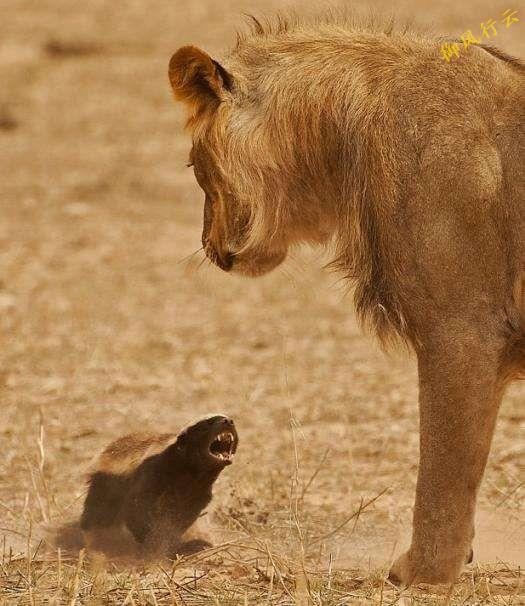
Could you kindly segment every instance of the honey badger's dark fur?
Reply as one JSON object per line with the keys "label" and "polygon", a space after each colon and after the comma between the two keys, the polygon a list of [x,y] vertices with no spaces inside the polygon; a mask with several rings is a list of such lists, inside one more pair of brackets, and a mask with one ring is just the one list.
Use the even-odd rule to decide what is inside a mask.
{"label": "honey badger's dark fur", "polygon": [[62,527],[56,535],[60,547],[60,537],[69,538],[71,548],[86,546],[87,550],[102,552],[110,556],[136,556],[141,557],[164,556],[172,557],[193,552],[210,545],[207,541],[191,536],[191,528],[212,497],[212,486],[223,468],[230,464],[237,447],[238,439],[233,422],[225,416],[214,416],[199,421],[179,434],[132,434],[121,438],[109,445],[99,458],[89,481],[89,487],[79,525],[82,540],[71,541],[71,525]]}

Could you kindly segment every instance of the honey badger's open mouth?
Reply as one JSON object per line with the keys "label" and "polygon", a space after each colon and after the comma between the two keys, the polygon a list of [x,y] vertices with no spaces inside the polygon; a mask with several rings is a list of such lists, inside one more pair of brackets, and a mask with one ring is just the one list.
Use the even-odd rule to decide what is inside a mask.
{"label": "honey badger's open mouth", "polygon": [[231,431],[225,430],[218,434],[210,444],[209,449],[210,454],[215,458],[221,461],[231,462],[235,453],[237,442],[235,435]]}

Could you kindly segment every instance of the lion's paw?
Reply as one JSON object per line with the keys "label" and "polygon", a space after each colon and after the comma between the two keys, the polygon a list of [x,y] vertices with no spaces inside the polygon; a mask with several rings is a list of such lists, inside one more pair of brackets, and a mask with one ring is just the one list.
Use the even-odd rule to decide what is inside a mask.
{"label": "lion's paw", "polygon": [[466,558],[461,558],[458,564],[455,563],[456,558],[450,558],[443,562],[434,561],[428,564],[412,557],[410,550],[396,560],[391,569],[388,578],[390,582],[398,586],[406,587],[416,583],[437,584],[449,584],[454,583],[460,573],[462,568],[465,563],[471,563],[473,559],[473,551],[470,549]]}

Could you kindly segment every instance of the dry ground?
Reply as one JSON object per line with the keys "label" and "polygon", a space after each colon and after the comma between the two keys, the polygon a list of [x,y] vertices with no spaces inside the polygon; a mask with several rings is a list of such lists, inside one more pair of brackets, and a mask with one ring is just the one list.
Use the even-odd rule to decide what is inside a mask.
{"label": "dry ground", "polygon": [[[2,5],[0,47],[0,392],[1,403],[0,522],[0,603],[187,604],[428,604],[445,603],[447,590],[427,593],[419,587],[399,595],[384,579],[385,567],[406,536],[415,481],[417,449],[417,394],[414,361],[404,353],[385,355],[357,325],[343,285],[321,268],[326,258],[313,251],[301,251],[280,271],[254,282],[230,277],[200,262],[200,256],[182,260],[199,247],[202,197],[185,162],[189,144],[167,86],[166,67],[171,51],[189,41],[215,52],[232,42],[243,11],[262,13],[282,5],[272,1],[102,0],[10,0]],[[171,431],[207,411],[224,411],[236,417],[241,439],[237,462],[221,476],[207,522],[222,547],[205,557],[147,569],[98,568],[93,562],[59,561],[36,548],[41,522],[56,521],[78,512],[83,470],[94,453],[117,435],[147,426]],[[453,604],[525,604],[518,561],[523,563],[524,387],[517,385],[506,396],[480,500],[486,513],[475,564],[452,591]],[[405,0],[395,10],[457,35],[512,6],[500,1],[431,4]],[[496,42],[507,51],[525,56],[525,18],[508,29],[501,29]]]}

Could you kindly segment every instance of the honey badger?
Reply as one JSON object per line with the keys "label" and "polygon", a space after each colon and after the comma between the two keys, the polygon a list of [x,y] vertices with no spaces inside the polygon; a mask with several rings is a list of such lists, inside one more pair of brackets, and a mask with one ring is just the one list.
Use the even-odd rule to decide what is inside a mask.
{"label": "honey badger", "polygon": [[[117,439],[102,452],[89,479],[89,486],[82,514],[78,524],[80,539],[76,547],[101,552],[111,556],[131,555],[140,557],[165,556],[172,557],[197,551],[211,545],[206,540],[191,536],[191,528],[203,510],[211,501],[213,484],[223,469],[231,464],[238,445],[238,437],[233,421],[226,416],[218,415],[202,419],[178,434],[131,434]],[[68,527],[62,527],[62,535],[67,541]],[[60,530],[57,536],[57,543],[60,547]]]}

